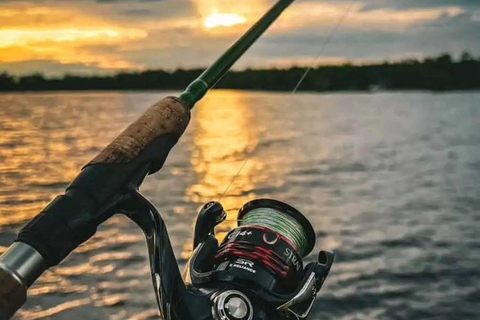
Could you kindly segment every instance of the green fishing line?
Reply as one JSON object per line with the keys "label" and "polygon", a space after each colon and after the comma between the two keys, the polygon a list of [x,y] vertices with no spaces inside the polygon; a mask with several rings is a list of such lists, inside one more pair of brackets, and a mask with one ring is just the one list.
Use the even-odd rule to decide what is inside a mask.
{"label": "green fishing line", "polygon": [[306,232],[298,221],[291,216],[273,208],[257,208],[248,212],[243,217],[240,226],[260,226],[268,228],[284,236],[292,242],[302,256],[306,251],[308,242]]}

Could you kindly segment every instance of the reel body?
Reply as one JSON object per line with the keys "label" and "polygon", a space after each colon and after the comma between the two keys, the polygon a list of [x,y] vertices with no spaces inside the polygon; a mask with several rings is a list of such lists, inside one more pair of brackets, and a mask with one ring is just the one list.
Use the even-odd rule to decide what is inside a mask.
{"label": "reel body", "polygon": [[[214,202],[207,203],[200,211],[197,221],[194,240],[195,248],[193,254],[186,267],[184,278],[190,289],[200,290],[211,295],[214,319],[236,320],[259,319],[306,319],[314,303],[316,296],[330,270],[334,257],[333,252],[321,251],[317,261],[304,266],[302,258],[310,253],[315,243],[315,234],[313,228],[306,218],[296,209],[280,201],[268,199],[258,199],[245,204],[240,210],[238,216],[238,227],[229,232],[220,245],[214,236],[214,226],[224,220],[225,214],[220,203]],[[295,219],[300,225],[305,233],[307,242],[303,248],[299,248],[285,235],[265,226],[246,224],[246,216],[260,208],[268,208],[277,210]]]}
{"label": "reel body", "polygon": [[[123,211],[144,230],[149,250],[153,284],[161,314],[164,319],[192,320],[259,320],[274,319],[279,320],[306,319],[333,263],[334,253],[327,251],[320,251],[317,260],[304,266],[303,259],[314,248],[315,234],[310,223],[298,210],[280,201],[268,199],[258,199],[245,204],[239,212],[238,227],[230,231],[220,245],[214,234],[215,226],[223,222],[227,216],[219,202],[209,202],[202,207],[197,218],[194,234],[194,250],[181,277],[164,223],[155,207],[137,192],[135,202],[131,203],[130,210]],[[276,210],[286,218],[298,222],[299,230],[303,232],[305,242],[299,242],[292,238],[292,233],[284,232],[262,225],[262,214],[259,224],[251,224],[249,215],[265,208]]]}

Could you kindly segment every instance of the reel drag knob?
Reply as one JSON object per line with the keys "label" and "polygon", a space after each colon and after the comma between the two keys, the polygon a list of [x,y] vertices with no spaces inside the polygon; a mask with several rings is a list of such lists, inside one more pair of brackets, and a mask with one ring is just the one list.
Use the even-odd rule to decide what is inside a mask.
{"label": "reel drag knob", "polygon": [[221,293],[214,298],[213,316],[215,320],[251,320],[253,317],[253,308],[251,303],[249,299],[242,293],[238,291],[234,290],[230,290]]}

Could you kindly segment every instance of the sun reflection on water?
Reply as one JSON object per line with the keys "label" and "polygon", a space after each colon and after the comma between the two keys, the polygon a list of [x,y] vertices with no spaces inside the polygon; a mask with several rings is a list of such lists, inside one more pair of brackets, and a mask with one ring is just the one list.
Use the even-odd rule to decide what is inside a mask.
{"label": "sun reflection on water", "polygon": [[[232,91],[220,91],[207,97],[197,108],[192,125],[195,129],[193,141],[194,145],[191,163],[193,169],[197,176],[197,181],[186,190],[187,201],[193,201],[199,203],[203,203],[213,200],[220,200],[227,213],[227,221],[219,226],[216,231],[217,237],[221,240],[229,230],[236,226],[235,220],[238,209],[246,202],[255,198],[255,173],[263,167],[261,160],[251,155],[258,143],[259,130],[255,123],[252,106],[246,102],[243,93]],[[182,253],[182,257],[189,257],[191,248],[190,241],[188,241]],[[249,161],[245,162],[247,156]]]}

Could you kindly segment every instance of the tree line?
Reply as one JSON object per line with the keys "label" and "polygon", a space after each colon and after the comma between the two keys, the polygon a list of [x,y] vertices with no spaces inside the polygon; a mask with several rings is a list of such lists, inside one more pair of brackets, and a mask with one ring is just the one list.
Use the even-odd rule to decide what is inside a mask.
{"label": "tree line", "polygon": [[[476,58],[466,52],[458,59],[454,59],[448,54],[422,59],[409,59],[396,62],[388,62],[366,65],[357,65],[347,64],[336,66],[321,66],[311,69],[298,90],[307,91],[341,91],[350,90],[354,91],[383,90],[431,90],[435,91],[480,89],[480,58]],[[76,90],[181,90],[202,73],[203,69],[184,70],[180,69],[172,72],[161,70],[151,70],[140,72],[121,72],[114,75],[66,75],[60,78],[48,78],[39,73],[18,77],[4,73],[0,73],[0,91],[41,91]],[[307,68],[293,67],[288,69],[249,69],[241,71],[231,71],[218,83],[217,88],[232,89],[283,91],[291,91],[305,72]]]}

